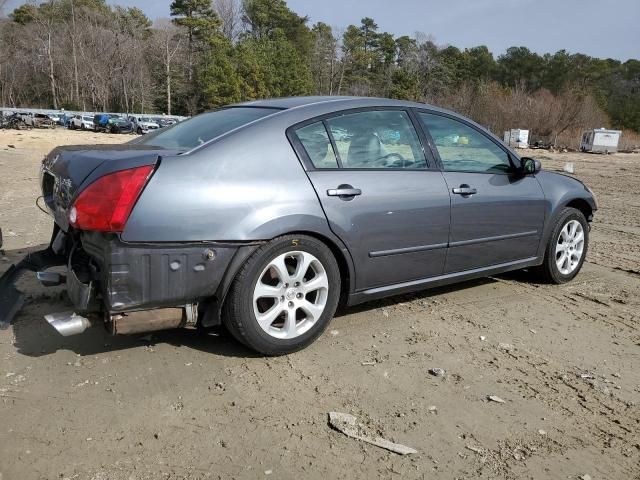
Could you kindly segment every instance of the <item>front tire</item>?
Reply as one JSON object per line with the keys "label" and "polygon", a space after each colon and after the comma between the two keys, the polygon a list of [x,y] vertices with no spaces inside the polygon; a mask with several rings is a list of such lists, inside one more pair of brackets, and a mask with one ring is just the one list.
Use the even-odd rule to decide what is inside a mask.
{"label": "front tire", "polygon": [[555,224],[547,245],[543,264],[536,271],[542,280],[548,283],[562,284],[571,281],[580,271],[584,263],[588,251],[589,233],[588,223],[583,213],[575,208],[564,208],[556,219]]}
{"label": "front tire", "polygon": [[287,235],[275,239],[260,248],[250,257],[237,274],[225,303],[223,315],[224,325],[236,339],[250,348],[264,355],[283,355],[303,349],[319,337],[326,328],[335,313],[340,296],[341,282],[339,267],[330,249],[323,243],[315,238],[303,235]]}

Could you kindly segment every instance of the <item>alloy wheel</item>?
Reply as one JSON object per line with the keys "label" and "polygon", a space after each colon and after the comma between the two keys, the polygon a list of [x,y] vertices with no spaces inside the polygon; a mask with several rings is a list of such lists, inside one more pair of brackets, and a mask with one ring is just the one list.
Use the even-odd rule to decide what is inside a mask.
{"label": "alloy wheel", "polygon": [[571,220],[565,224],[558,237],[555,252],[556,264],[561,274],[568,275],[575,271],[579,265],[584,253],[584,232],[582,224],[576,220]]}
{"label": "alloy wheel", "polygon": [[298,337],[309,331],[320,318],[324,311],[327,303],[329,287],[327,272],[321,262],[312,254],[300,250],[282,254],[271,260],[261,273],[254,288],[253,299],[254,314],[261,329],[271,336],[280,339],[290,339]]}

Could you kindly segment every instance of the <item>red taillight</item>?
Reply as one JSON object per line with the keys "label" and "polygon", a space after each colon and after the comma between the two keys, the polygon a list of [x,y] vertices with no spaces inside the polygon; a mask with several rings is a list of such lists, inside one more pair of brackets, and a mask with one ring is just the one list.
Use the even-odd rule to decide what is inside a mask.
{"label": "red taillight", "polygon": [[120,171],[101,177],[90,185],[79,195],[69,213],[69,222],[73,227],[84,230],[111,232],[122,232],[135,203],[153,170],[154,166],[150,165]]}

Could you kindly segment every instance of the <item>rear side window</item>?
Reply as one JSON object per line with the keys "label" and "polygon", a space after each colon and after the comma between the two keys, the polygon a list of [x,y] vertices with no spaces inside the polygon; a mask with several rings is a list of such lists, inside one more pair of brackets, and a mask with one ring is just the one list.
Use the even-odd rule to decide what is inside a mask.
{"label": "rear side window", "polygon": [[296,135],[302,144],[314,167],[319,169],[326,168],[338,168],[338,163],[324,124],[320,121],[296,130]]}
{"label": "rear side window", "polygon": [[146,135],[136,142],[138,144],[170,149],[190,150],[234,129],[277,112],[279,110],[268,108],[237,107],[208,112],[178,123],[168,128],[162,129]]}
{"label": "rear side window", "polygon": [[420,113],[419,116],[424,125],[428,129],[437,149],[445,171],[460,171],[484,173],[504,173],[511,171],[511,164],[507,153],[493,141],[478,131],[459,121],[439,115]]}
{"label": "rear side window", "polygon": [[367,169],[398,168],[422,169],[427,167],[426,159],[416,132],[407,113],[403,111],[388,110],[367,111],[342,115],[327,119],[326,123],[336,145],[343,168]]}

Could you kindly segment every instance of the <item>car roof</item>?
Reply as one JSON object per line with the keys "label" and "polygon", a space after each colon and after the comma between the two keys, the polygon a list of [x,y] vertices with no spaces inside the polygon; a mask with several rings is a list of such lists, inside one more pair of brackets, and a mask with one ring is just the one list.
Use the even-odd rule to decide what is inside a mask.
{"label": "car roof", "polygon": [[390,107],[412,108],[427,109],[434,112],[440,112],[465,121],[493,135],[487,128],[458,113],[432,105],[402,100],[372,97],[344,96],[304,96],[302,97],[290,97],[259,100],[234,104],[227,107],[237,107],[270,108],[282,111],[279,113],[296,112],[307,118],[311,118],[331,112],[361,108]]}
{"label": "car roof", "polygon": [[455,113],[430,105],[413,102],[383,98],[350,96],[304,96],[302,97],[291,97],[277,98],[239,103],[230,106],[235,107],[247,106],[254,107],[271,108],[284,110],[296,108],[296,109],[303,108],[311,110],[315,107],[325,107],[331,103],[335,104],[336,110],[377,106],[393,106],[423,108],[428,108],[433,110],[451,113],[457,115]]}
{"label": "car roof", "polygon": [[[426,109],[433,112],[446,114],[472,125],[490,135],[497,142],[502,142],[502,140],[485,127],[459,113],[432,105],[402,100],[372,97],[344,96],[303,96],[299,97],[287,97],[258,100],[228,105],[222,108],[236,108],[240,107],[259,108],[268,108],[273,109],[274,113],[263,118],[251,122],[245,126],[262,126],[266,122],[274,121],[278,118],[289,120],[291,126],[316,117],[352,109],[384,107],[392,107]],[[507,146],[508,151],[516,158],[520,158],[515,150]],[[194,150],[200,149],[211,142],[207,142]]]}

